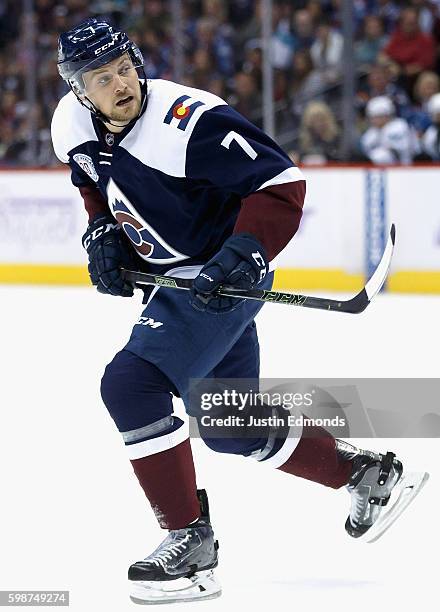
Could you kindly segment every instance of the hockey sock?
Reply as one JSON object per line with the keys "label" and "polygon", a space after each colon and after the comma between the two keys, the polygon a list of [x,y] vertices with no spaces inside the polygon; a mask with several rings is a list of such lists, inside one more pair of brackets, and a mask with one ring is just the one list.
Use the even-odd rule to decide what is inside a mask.
{"label": "hockey sock", "polygon": [[195,472],[191,448],[189,438],[176,446],[161,452],[131,461],[132,466],[140,484],[146,495],[161,527],[167,529],[179,529],[200,518],[200,506],[198,502]]}
{"label": "hockey sock", "polygon": [[304,426],[301,438],[292,454],[285,463],[278,468],[284,472],[322,484],[329,487],[337,489],[347,484],[352,472],[352,461],[343,459],[337,452],[335,439],[331,434],[321,427],[313,426]]}
{"label": "hockey sock", "polygon": [[105,404],[123,438],[134,472],[154,511],[161,527],[169,529],[177,529],[183,527],[200,516],[200,511],[192,453],[187,431],[182,420],[173,415],[172,395],[175,391],[171,382],[155,365],[144,360],[126,350],[121,350],[107,367],[101,383],[101,392]]}

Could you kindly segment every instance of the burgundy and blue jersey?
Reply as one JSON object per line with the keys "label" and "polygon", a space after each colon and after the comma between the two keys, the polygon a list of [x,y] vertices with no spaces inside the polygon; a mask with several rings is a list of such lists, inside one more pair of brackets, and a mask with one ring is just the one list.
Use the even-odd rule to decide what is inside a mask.
{"label": "burgundy and blue jersey", "polygon": [[59,159],[70,166],[72,182],[80,189],[90,219],[109,210],[121,225],[141,260],[156,271],[164,272],[178,266],[191,266],[206,263],[232,233],[247,232],[253,234],[265,247],[273,270],[276,256],[291,240],[299,225],[305,193],[305,182],[301,172],[277,144],[218,97],[210,93],[163,80],[150,80],[142,86],[148,91],[145,107],[137,123],[114,135],[69,93],[59,102],[52,121],[52,138],[55,151]]}

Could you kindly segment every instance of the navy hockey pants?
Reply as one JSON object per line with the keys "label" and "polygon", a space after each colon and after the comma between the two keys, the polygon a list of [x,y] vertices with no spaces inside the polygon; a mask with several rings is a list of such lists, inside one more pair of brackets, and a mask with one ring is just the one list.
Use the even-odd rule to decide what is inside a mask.
{"label": "navy hockey pants", "polygon": [[[187,292],[160,288],[153,295],[135,326],[129,341],[106,368],[101,387],[103,399],[127,445],[175,434],[182,424],[180,419],[172,415],[172,394],[181,396],[189,413],[189,387],[191,379],[204,378],[234,378],[259,379],[259,345],[254,318],[264,303],[250,300],[243,301],[237,309],[229,313],[215,314],[197,311],[189,304]],[[209,438],[201,430],[203,439],[210,448],[219,452],[247,455],[264,447],[268,438]],[[262,284],[262,288],[270,289],[274,277],[271,273]]]}

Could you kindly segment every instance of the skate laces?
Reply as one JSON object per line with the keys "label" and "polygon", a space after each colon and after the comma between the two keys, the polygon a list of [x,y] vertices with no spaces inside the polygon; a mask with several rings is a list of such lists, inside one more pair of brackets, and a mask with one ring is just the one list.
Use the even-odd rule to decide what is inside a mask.
{"label": "skate laces", "polygon": [[189,533],[184,534],[177,534],[174,541],[167,542],[168,538],[163,542],[155,552],[145,560],[156,565],[162,565],[167,561],[171,560],[186,549],[189,541],[191,537]]}

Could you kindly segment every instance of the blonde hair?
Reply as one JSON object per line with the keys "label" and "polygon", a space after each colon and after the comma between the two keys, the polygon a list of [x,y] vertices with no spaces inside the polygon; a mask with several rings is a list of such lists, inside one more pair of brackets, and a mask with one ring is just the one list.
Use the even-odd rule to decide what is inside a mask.
{"label": "blonde hair", "polygon": [[325,132],[320,134],[324,141],[331,142],[340,133],[333,113],[329,106],[323,102],[313,101],[308,103],[304,111],[301,122],[300,135],[300,141],[302,149],[310,147],[312,140],[310,132],[317,116],[321,115],[325,117],[327,125]]}
{"label": "blonde hair", "polygon": [[431,71],[423,71],[418,77],[415,83],[414,88],[414,95],[417,100],[422,100],[421,91],[422,87],[425,82],[429,80],[435,82],[437,91],[440,89],[440,78],[435,72]]}

